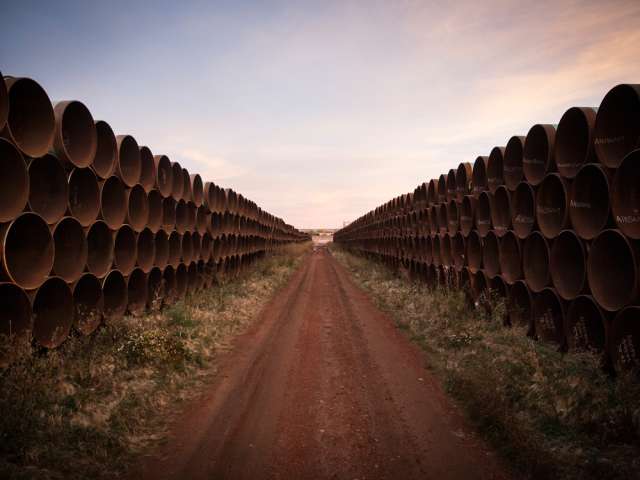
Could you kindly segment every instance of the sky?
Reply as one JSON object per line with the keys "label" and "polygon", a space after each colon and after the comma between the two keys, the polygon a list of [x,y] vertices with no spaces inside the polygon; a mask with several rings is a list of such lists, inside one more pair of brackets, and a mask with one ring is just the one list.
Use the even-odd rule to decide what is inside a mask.
{"label": "sky", "polygon": [[6,75],[32,77],[46,89],[52,100],[77,99],[87,104],[95,119],[107,120],[117,134],[128,133],[157,154],[163,153],[203,178],[234,189],[298,228],[338,228],[388,200],[481,155],[488,155],[493,146],[506,144],[511,135],[524,135],[534,123],[556,123],[570,106],[597,106],[610,88],[619,83],[640,83],[640,1],[417,1],[188,1],[34,2],[3,2],[0,20],[0,71]]}

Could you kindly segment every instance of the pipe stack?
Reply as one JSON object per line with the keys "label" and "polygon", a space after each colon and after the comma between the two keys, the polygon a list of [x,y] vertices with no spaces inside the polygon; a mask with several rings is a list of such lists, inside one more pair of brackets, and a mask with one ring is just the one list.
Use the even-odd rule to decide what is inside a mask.
{"label": "pipe stack", "polygon": [[463,289],[473,303],[488,305],[488,296],[504,297],[509,311],[505,323],[524,323],[530,336],[556,343],[562,351],[580,349],[602,350],[609,365],[619,369],[640,364],[640,85],[621,84],[609,90],[599,107],[572,107],[565,112],[558,124],[535,124],[526,135],[513,135],[503,147],[494,147],[488,156],[480,156],[472,163],[463,163],[453,170],[385,203],[335,233],[334,240],[350,250],[370,256],[393,267],[408,270],[412,276],[434,285]]}
{"label": "pipe stack", "polygon": [[220,276],[235,276],[267,252],[289,243],[307,240],[307,236],[234,191],[203,180],[164,155],[154,155],[149,147],[139,145],[132,135],[115,135],[109,124],[101,120],[95,121],[87,107],[79,101],[62,101],[53,105],[44,89],[34,79],[4,77],[0,84],[0,158],[4,174],[0,176],[0,334],[15,337],[30,337],[41,347],[54,348],[64,342],[72,328],[85,335],[91,334],[101,323],[129,313],[138,314],[170,304],[188,293],[211,287]]}

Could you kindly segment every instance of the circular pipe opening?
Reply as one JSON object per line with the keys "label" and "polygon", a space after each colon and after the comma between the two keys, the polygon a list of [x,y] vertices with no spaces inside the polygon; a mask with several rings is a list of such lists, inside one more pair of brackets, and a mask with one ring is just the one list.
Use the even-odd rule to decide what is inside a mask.
{"label": "circular pipe opening", "polygon": [[55,131],[55,119],[53,110],[50,100],[45,91],[36,81],[27,78],[4,77],[9,101],[9,109],[6,127],[9,137],[19,150],[27,156],[35,158],[45,155],[52,148]]}
{"label": "circular pipe opening", "polygon": [[116,230],[122,226],[127,216],[127,195],[124,184],[116,175],[110,177],[102,183],[100,196],[101,200],[100,202],[101,208],[100,213],[102,218],[105,222],[112,230]]}
{"label": "circular pipe opening", "polygon": [[[187,202],[187,230],[193,232],[196,230],[197,214],[197,208],[193,202]],[[244,223],[245,221],[244,217],[242,217],[240,222]]]}
{"label": "circular pipe opening", "polygon": [[162,227],[163,213],[163,200],[161,194],[157,190],[153,189],[147,194],[148,208],[148,217],[147,226],[152,232],[156,232]]}
{"label": "circular pipe opening", "polygon": [[128,300],[127,297],[127,283],[122,273],[117,270],[111,270],[102,281],[104,312],[105,322],[122,318],[126,310]]}
{"label": "circular pipe opening", "polygon": [[500,239],[499,260],[500,268],[504,281],[510,285],[512,285],[518,280],[522,279],[522,255],[520,241],[513,231],[509,231]]}
{"label": "circular pipe opening", "polygon": [[574,299],[587,288],[586,281],[586,251],[582,242],[574,232],[570,230],[565,230],[556,238],[551,249],[550,256],[550,273],[553,284],[557,292],[563,299],[570,300]]}
{"label": "circular pipe opening", "polygon": [[169,254],[168,263],[176,269],[180,261],[182,250],[182,239],[180,234],[174,231],[170,233],[169,240]]}
{"label": "circular pipe opening", "polygon": [[590,240],[596,237],[602,230],[606,228],[610,220],[609,187],[609,180],[607,172],[601,166],[594,164],[587,164],[579,170],[570,188],[570,204],[569,209],[570,221],[576,233],[585,240]]}
{"label": "circular pipe opening", "polygon": [[149,228],[145,228],[138,234],[137,245],[137,265],[144,273],[148,273],[154,265],[155,257],[155,235]]}
{"label": "circular pipe opening", "polygon": [[548,242],[540,232],[535,231],[529,235],[525,241],[522,254],[523,259],[522,263],[524,276],[527,284],[532,291],[537,293],[543,290],[550,282],[549,259],[550,255]]}
{"label": "circular pipe opening", "polygon": [[84,335],[88,335],[95,331],[100,324],[102,320],[104,304],[102,285],[96,276],[90,273],[84,273],[73,287],[74,313],[74,324],[77,331]]}
{"label": "circular pipe opening", "polygon": [[572,107],[564,113],[558,125],[556,137],[554,157],[556,161],[559,174],[565,178],[571,179],[575,177],[579,170],[583,165],[597,160],[593,154],[593,150],[592,145],[596,114],[595,109],[586,107]]}
{"label": "circular pipe opening", "polygon": [[202,259],[206,262],[210,261],[212,257],[213,239],[209,233],[205,233],[202,237],[201,250],[201,255]]}
{"label": "circular pipe opening", "polygon": [[474,229],[467,238],[467,259],[469,270],[473,273],[477,272],[482,269],[483,243],[482,239]]}
{"label": "circular pipe opening", "polygon": [[473,195],[477,197],[481,192],[488,190],[487,173],[487,166],[489,157],[485,156],[478,156],[475,161],[473,166],[472,175],[472,189]]}
{"label": "circular pipe opening", "polygon": [[[441,239],[439,235],[435,235],[432,239],[432,250],[433,264],[437,266],[442,265],[442,256],[441,243]],[[225,243],[223,238],[223,245]],[[224,255],[226,257],[226,251]]]}
{"label": "circular pipe opening", "polygon": [[3,269],[10,280],[26,290],[38,288],[44,283],[53,266],[54,260],[54,244],[52,235],[46,222],[38,215],[34,213],[23,213],[10,223],[3,225],[1,229],[4,253],[2,257]]}
{"label": "circular pipe opening", "polygon": [[500,273],[499,248],[499,239],[492,229],[484,238],[484,242],[482,252],[482,263],[486,274],[490,277],[494,277]]}
{"label": "circular pipe opening", "polygon": [[200,207],[203,203],[203,199],[204,195],[202,177],[198,174],[190,174],[190,187],[192,194],[192,200],[196,206],[196,207]]}
{"label": "circular pipe opening", "polygon": [[[438,205],[433,205],[430,209],[430,213],[429,217],[430,221],[430,230],[431,234],[435,235],[439,232],[438,217],[439,213],[439,209]],[[221,220],[221,229],[222,227],[222,218]]]}
{"label": "circular pipe opening", "polygon": [[147,195],[142,185],[138,184],[126,190],[127,210],[127,223],[132,227],[134,231],[139,232],[145,228],[149,217],[149,207]]}
{"label": "circular pipe opening", "polygon": [[509,290],[509,294],[507,299],[507,303],[509,319],[511,325],[520,325],[528,327],[529,331],[533,329],[532,322],[532,296],[530,291],[526,284],[523,280],[518,280],[513,284]]}
{"label": "circular pipe opening", "polygon": [[163,155],[155,155],[154,159],[156,176],[155,181],[155,186],[164,198],[170,197],[172,195],[173,185],[173,171],[171,162],[167,156]]}
{"label": "circular pipe opening", "polygon": [[[612,187],[611,203],[611,207],[614,219],[620,230],[626,235],[634,239],[640,239],[640,189],[638,182],[640,179],[640,165],[637,164],[640,160],[640,150],[636,150],[627,155],[622,161],[615,174]],[[604,210],[604,206],[600,205],[601,210]],[[604,191],[598,192],[602,195]]]}
{"label": "circular pipe opening", "polygon": [[147,276],[147,294],[146,307],[151,311],[158,311],[162,306],[164,294],[164,289],[163,274],[161,268],[155,267],[150,270]]}
{"label": "circular pipe opening", "polygon": [[[437,187],[437,197],[438,203],[442,203],[446,202],[447,198],[447,183],[446,176],[442,173],[439,177]],[[232,208],[228,208],[229,211],[232,211]]]}
{"label": "circular pipe opening", "polygon": [[124,276],[129,275],[135,266],[137,255],[137,239],[134,230],[128,225],[122,225],[114,234],[114,264],[117,269],[121,271]]}
{"label": "circular pipe opening", "polygon": [[29,187],[30,182],[26,164],[20,152],[7,140],[0,138],[0,157],[3,163],[3,173],[0,177],[0,222],[6,222],[12,220],[23,211],[28,200],[30,192]]}
{"label": "circular pipe opening", "polygon": [[558,174],[552,173],[546,176],[539,186],[536,196],[536,220],[543,235],[550,239],[554,238],[563,230],[569,228],[570,224],[569,220],[568,209],[569,204],[567,182],[563,179]]}
{"label": "circular pipe opening", "polygon": [[192,237],[193,251],[192,260],[196,261],[200,259],[201,253],[202,243],[202,239],[201,235],[196,232],[197,233],[192,233]]}
{"label": "circular pipe opening", "polygon": [[142,168],[141,161],[141,157],[139,147],[135,139],[129,135],[117,135],[116,139],[118,147],[118,160],[116,164],[116,170],[117,174],[121,179],[125,186],[131,188],[140,182],[141,172]]}
{"label": "circular pipe opening", "polygon": [[[443,203],[437,206],[438,222],[438,233],[442,234],[446,233],[448,229],[447,208],[447,203]],[[235,231],[235,228],[230,231]]]}
{"label": "circular pipe opening", "polygon": [[505,147],[496,147],[491,150],[486,167],[486,176],[488,189],[492,193],[496,192],[497,187],[504,184],[503,171],[503,160],[505,149]]}
{"label": "circular pipe opening", "polygon": [[55,133],[53,145],[56,154],[62,162],[80,168],[89,167],[93,161],[97,151],[97,134],[93,117],[87,107],[79,101],[64,101],[58,103],[54,106],[55,126]]}
{"label": "circular pipe opening", "polygon": [[186,267],[184,263],[180,263],[176,269],[175,275],[176,285],[176,290],[175,288],[177,298],[182,298],[186,295],[188,286],[188,272]]}
{"label": "circular pipe opening", "polygon": [[460,216],[459,220],[460,230],[465,237],[468,236],[475,225],[475,215],[476,201],[475,197],[470,195],[466,195],[462,200],[459,210]]}
{"label": "circular pipe opening", "polygon": [[46,348],[54,348],[62,344],[67,337],[72,326],[74,313],[72,291],[63,279],[56,277],[51,277],[38,288],[33,301],[33,336],[37,343]]}
{"label": "circular pipe opening", "polygon": [[553,152],[554,148],[556,131],[554,125],[535,124],[529,131],[526,137],[523,155],[523,169],[526,180],[533,185],[538,185],[544,179],[546,174],[555,170],[555,164],[553,158]]}
{"label": "circular pipe opening", "polygon": [[210,223],[211,214],[205,206],[201,206],[197,208],[196,217],[196,227],[197,231],[201,234],[205,234],[207,232],[207,228]]}
{"label": "circular pipe opening", "polygon": [[172,162],[171,166],[172,168],[172,194],[173,198],[177,201],[182,199],[183,195],[184,186],[184,182],[182,168],[178,162]]}
{"label": "circular pipe opening", "polygon": [[469,162],[463,162],[458,165],[455,176],[457,199],[458,201],[462,201],[465,196],[471,193],[471,183],[473,167]]}
{"label": "circular pipe opening", "polygon": [[565,334],[569,350],[573,351],[578,350],[591,350],[602,351],[605,346],[605,318],[601,310],[591,296],[585,295],[581,295],[574,300],[569,307],[565,319]]}
{"label": "circular pipe opening", "polygon": [[147,275],[139,268],[135,268],[127,278],[127,309],[131,315],[138,316],[144,313],[146,308],[148,292],[147,287]]}
{"label": "circular pipe opening", "polygon": [[428,185],[427,192],[428,204],[433,204],[437,203],[438,199],[437,190],[437,180],[433,179],[431,179]]}
{"label": "circular pipe opening", "polygon": [[616,370],[626,370],[637,369],[640,364],[640,359],[637,352],[640,352],[640,324],[638,321],[640,314],[640,307],[632,306],[623,309],[616,315],[612,323],[610,331],[611,334],[608,343],[609,354]]}
{"label": "circular pipe opening", "polygon": [[92,163],[92,167],[96,175],[102,179],[106,179],[112,175],[115,169],[118,153],[118,147],[115,135],[109,124],[100,120],[95,122],[95,127],[97,138],[97,144],[96,153]]}
{"label": "circular pipe opening", "polygon": [[505,186],[498,186],[491,198],[491,207],[490,211],[493,228],[497,236],[500,237],[504,235],[511,227],[511,194]]}
{"label": "circular pipe opening", "polygon": [[625,156],[637,147],[640,136],[640,85],[620,84],[611,89],[605,96],[600,105],[596,116],[594,136],[594,148],[600,162],[610,168],[617,168]]}
{"label": "circular pipe opening", "polygon": [[168,197],[163,199],[162,206],[162,225],[165,230],[170,231],[174,229],[176,224],[176,201],[172,197]]}
{"label": "circular pipe opening", "polygon": [[523,179],[524,175],[523,170],[523,155],[525,139],[527,137],[521,136],[512,136],[508,142],[505,148],[503,160],[503,176],[505,184],[509,191],[514,191],[518,185]]}
{"label": "circular pipe opening", "polygon": [[154,238],[154,248],[155,252],[154,265],[163,268],[169,263],[170,248],[169,250],[169,238],[167,234],[164,230],[158,230]]}
{"label": "circular pipe opening", "polygon": [[30,301],[23,289],[12,283],[6,282],[0,283],[0,335],[15,338],[29,338],[32,328],[32,310]]}
{"label": "circular pipe opening", "polygon": [[93,223],[98,216],[100,211],[100,187],[95,173],[89,168],[75,168],[70,173],[68,177],[68,208],[70,215],[77,219],[80,224],[85,227]]}
{"label": "circular pipe opening", "polygon": [[89,272],[93,273],[96,277],[101,278],[107,273],[111,266],[113,259],[113,250],[114,246],[112,233],[106,223],[101,221],[95,221],[89,229],[86,236],[87,240],[87,268]]}
{"label": "circular pipe opening", "polygon": [[186,202],[192,201],[192,196],[191,185],[190,174],[186,168],[182,168],[183,193],[182,199]]}
{"label": "circular pipe opening", "polygon": [[156,167],[153,154],[148,146],[141,146],[139,150],[140,152],[141,170],[139,184],[143,187],[145,192],[148,193],[154,188],[156,179]]}
{"label": "circular pipe opening", "polygon": [[638,297],[637,286],[637,268],[635,247],[631,243],[623,234],[616,230],[605,230],[592,241],[587,264],[588,282],[594,298],[603,309],[610,311],[616,311],[633,302]]}
{"label": "circular pipe opening", "polygon": [[450,169],[447,175],[446,180],[446,198],[448,202],[455,199],[457,195],[456,172],[454,169]]}
{"label": "circular pipe opening", "polygon": [[556,343],[561,347],[565,346],[564,323],[564,305],[556,293],[552,288],[545,288],[539,293],[535,295],[533,305],[533,316],[535,327],[535,333],[538,338],[544,341]]}
{"label": "circular pipe opening", "polygon": [[54,256],[53,273],[69,283],[73,282],[79,279],[86,266],[88,255],[88,245],[82,225],[73,217],[65,217],[53,227],[54,251]]}
{"label": "circular pipe opening", "polygon": [[520,182],[515,191],[512,198],[512,222],[514,233],[521,239],[526,239],[535,227],[535,219],[536,215],[535,208],[536,205],[534,188],[526,182]]}
{"label": "circular pipe opening", "polygon": [[476,222],[476,229],[481,237],[485,237],[491,229],[491,208],[492,198],[490,192],[484,191],[479,194],[476,204],[475,214]]}
{"label": "circular pipe opening", "polygon": [[181,234],[185,233],[188,229],[189,218],[189,214],[187,204],[184,200],[177,201],[175,212],[175,222],[176,230]]}
{"label": "circular pipe opening", "polygon": [[52,155],[45,155],[45,156],[31,160],[28,167],[29,188],[28,206],[30,210],[38,214],[49,224],[53,224],[60,220],[64,215],[67,209],[67,204],[69,196],[69,192],[66,173],[64,168],[58,159]]}

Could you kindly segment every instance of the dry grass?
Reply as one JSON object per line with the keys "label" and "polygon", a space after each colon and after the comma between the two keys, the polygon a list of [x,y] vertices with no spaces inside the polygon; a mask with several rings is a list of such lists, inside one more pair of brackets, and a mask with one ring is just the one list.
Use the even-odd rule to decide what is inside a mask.
{"label": "dry grass", "polygon": [[186,299],[162,312],[137,318],[128,317],[101,328],[90,337],[72,337],[58,349],[48,352],[25,349],[11,366],[0,370],[0,478],[34,478],[53,479],[114,477],[123,473],[137,455],[151,448],[165,437],[168,419],[178,403],[194,395],[205,379],[214,372],[216,355],[229,348],[231,339],[246,329],[276,290],[286,282],[311,246],[307,244],[291,246],[258,262],[249,273]]}
{"label": "dry grass", "polygon": [[460,292],[428,289],[426,285],[412,283],[379,264],[334,247],[332,251],[335,257],[350,270],[358,283],[368,292],[381,309],[389,313],[402,328],[429,353],[430,367],[477,427],[512,464],[522,478],[611,479],[640,478],[640,385],[635,378],[623,376],[614,381],[600,370],[598,356],[588,353],[561,354],[551,345],[533,341],[526,336],[523,327],[506,328],[502,326],[503,305],[497,305],[492,314],[470,308]]}

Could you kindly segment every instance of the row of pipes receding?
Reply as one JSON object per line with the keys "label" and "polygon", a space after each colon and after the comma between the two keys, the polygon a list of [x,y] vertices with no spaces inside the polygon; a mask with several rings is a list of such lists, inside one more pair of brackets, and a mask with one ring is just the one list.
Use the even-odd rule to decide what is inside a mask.
{"label": "row of pipes receding", "polygon": [[602,351],[606,366],[619,369],[639,364],[640,342],[640,85],[620,84],[609,91],[598,108],[574,106],[565,112],[558,124],[535,124],[526,135],[514,135],[504,147],[494,147],[488,156],[478,156],[473,164],[462,162],[458,168],[418,186],[412,193],[401,195],[357,219],[334,235],[334,240],[352,250],[366,254],[398,268],[402,268],[431,285],[464,290],[473,305],[488,304],[487,298],[498,296],[506,300],[505,324],[526,324],[529,336],[556,343],[562,351],[584,349]]}
{"label": "row of pipes receding", "polygon": [[139,146],[132,135],[115,135],[107,122],[94,120],[88,108],[80,101],[64,101],[53,104],[44,89],[33,79],[6,76],[0,84],[0,241],[2,260],[0,267],[0,334],[15,339],[29,338],[41,347],[54,348],[63,342],[73,328],[81,334],[89,335],[104,321],[110,321],[127,313],[139,314],[173,303],[188,293],[211,287],[221,276],[234,276],[267,252],[288,243],[307,240],[307,236],[234,191],[203,180],[164,155],[154,155],[148,146]]}

